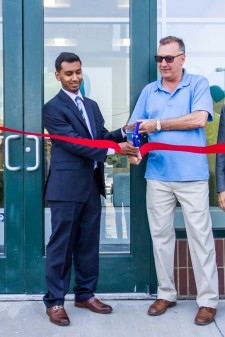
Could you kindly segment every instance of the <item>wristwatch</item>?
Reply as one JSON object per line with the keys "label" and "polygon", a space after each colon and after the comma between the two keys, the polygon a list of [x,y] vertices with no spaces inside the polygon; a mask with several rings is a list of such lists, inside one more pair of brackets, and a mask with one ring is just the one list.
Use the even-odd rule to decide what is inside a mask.
{"label": "wristwatch", "polygon": [[161,131],[161,125],[160,120],[156,120],[156,129],[157,131]]}

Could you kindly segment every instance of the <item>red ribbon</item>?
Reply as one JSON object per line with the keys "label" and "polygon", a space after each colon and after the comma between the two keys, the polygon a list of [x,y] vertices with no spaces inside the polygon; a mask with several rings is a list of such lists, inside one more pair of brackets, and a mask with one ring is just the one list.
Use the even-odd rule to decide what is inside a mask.
{"label": "red ribbon", "polygon": [[121,153],[121,149],[119,145],[116,142],[108,140],[97,140],[81,138],[73,138],[66,136],[54,135],[48,134],[44,134],[33,132],[29,132],[12,129],[13,128],[0,127],[0,130],[7,132],[11,132],[19,134],[32,135],[38,136],[39,137],[56,139],[76,144],[78,144],[91,147],[100,148],[111,148],[115,150],[116,152]]}
{"label": "red ribbon", "polygon": [[[225,143],[218,144],[214,144],[209,146],[194,146],[178,145],[174,145],[163,143],[152,142],[144,144],[140,148],[140,152],[142,156],[151,151],[158,150],[162,150],[179,151],[196,153],[201,154],[212,154],[225,153]],[[72,143],[91,147],[100,148],[113,148],[116,152],[121,154],[121,148],[116,142],[108,140],[98,140],[79,138],[73,138],[65,136],[54,135],[37,133],[33,132],[29,132],[12,129],[13,128],[0,127],[0,130],[7,132],[18,133],[16,134],[34,135],[40,137],[56,139]]]}
{"label": "red ribbon", "polygon": [[189,152],[201,154],[212,154],[225,153],[225,143],[209,145],[210,146],[194,146],[174,145],[162,143],[152,142],[151,143],[147,143],[142,146],[141,145],[140,152],[143,157],[146,153],[147,153],[154,150],[167,150],[176,151]]}

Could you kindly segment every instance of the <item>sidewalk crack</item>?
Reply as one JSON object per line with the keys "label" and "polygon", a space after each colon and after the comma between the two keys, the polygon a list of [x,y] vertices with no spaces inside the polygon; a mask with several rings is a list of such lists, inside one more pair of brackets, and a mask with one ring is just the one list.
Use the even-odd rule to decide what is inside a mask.
{"label": "sidewalk crack", "polygon": [[221,335],[221,337],[225,337],[225,336],[218,325],[216,321],[216,320],[215,318],[214,322],[217,328]]}

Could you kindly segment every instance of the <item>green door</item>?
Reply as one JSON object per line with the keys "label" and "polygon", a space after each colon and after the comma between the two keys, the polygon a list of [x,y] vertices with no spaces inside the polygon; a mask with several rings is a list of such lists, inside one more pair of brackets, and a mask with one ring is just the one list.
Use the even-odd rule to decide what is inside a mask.
{"label": "green door", "polygon": [[[43,242],[42,238],[43,224],[42,188],[43,184],[42,163],[42,140],[32,135],[22,135],[16,132],[10,133],[1,133],[1,206],[0,213],[1,218],[0,229],[0,293],[14,293],[37,292],[43,291],[44,287],[43,279],[44,255]],[[34,66],[31,53],[25,51],[29,43],[29,28],[25,29],[26,25],[30,25],[30,20],[34,20],[34,13],[28,16],[30,1],[15,0],[17,1],[0,1],[1,21],[1,38],[2,44],[1,67],[4,71],[4,77],[1,73],[1,126],[21,131],[38,132],[42,131],[40,112],[42,104],[41,83],[42,76],[40,71],[42,67],[38,57]],[[40,6],[37,2],[40,15],[35,14],[35,18],[38,22],[42,21]],[[35,40],[39,40],[41,36],[39,30]],[[35,25],[31,32],[35,35]],[[35,79],[30,73],[35,75],[39,72]]]}
{"label": "green door", "polygon": [[[83,62],[85,95],[92,97],[98,101],[109,128],[114,129],[125,123],[143,86],[156,77],[156,69],[149,68],[149,59],[154,53],[156,38],[156,1],[149,0],[117,1],[108,0],[108,9],[100,5],[103,0],[96,1],[99,11],[98,16],[82,12],[82,8],[90,6],[91,0],[82,1],[80,7],[80,17],[76,16],[75,6],[79,7],[78,1],[4,0],[3,5],[3,38],[4,98],[4,126],[28,132],[43,133],[41,111],[44,102],[54,96],[60,88],[54,78],[54,60],[61,51],[74,51],[81,56]],[[45,249],[50,233],[50,218],[49,207],[42,199],[44,183],[49,165],[50,141],[31,135],[22,135],[15,133],[4,133],[4,189],[4,204],[0,205],[0,293],[45,293]],[[100,253],[100,277],[97,292],[143,292],[154,291],[156,284],[145,205],[144,162],[140,168],[130,168],[126,158],[115,156],[107,158],[106,169],[107,200],[102,200],[102,221]],[[118,90],[119,84],[127,88]],[[92,43],[96,48],[90,50]],[[78,39],[83,33],[85,38]],[[128,40],[132,41],[130,48]],[[121,111],[125,114],[120,116]]]}

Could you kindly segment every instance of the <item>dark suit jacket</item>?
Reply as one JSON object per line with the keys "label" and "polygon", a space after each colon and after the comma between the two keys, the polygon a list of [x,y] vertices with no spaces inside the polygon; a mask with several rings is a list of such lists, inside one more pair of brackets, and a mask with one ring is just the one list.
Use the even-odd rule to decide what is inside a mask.
{"label": "dark suit jacket", "polygon": [[[105,195],[104,168],[103,164],[106,157],[107,149],[101,149],[83,146],[59,140],[51,139],[52,144],[50,169],[45,188],[45,199],[55,201],[69,201],[86,202],[89,195],[93,177],[94,161],[98,162],[100,194]],[[62,90],[56,96],[44,105],[43,112],[43,123],[49,134],[80,138],[92,139],[85,122],[75,104],[69,96]],[[96,102],[90,99],[84,97],[84,105],[89,118],[94,139],[105,140],[111,140],[122,143],[123,139],[120,129],[110,132],[104,127],[104,120],[102,115]]]}
{"label": "dark suit jacket", "polygon": [[[220,192],[225,191],[225,153],[221,153],[223,154],[217,154],[216,159],[216,176],[217,192]],[[225,143],[225,105],[223,105],[221,112],[220,121],[219,125],[218,138],[217,143]]]}

